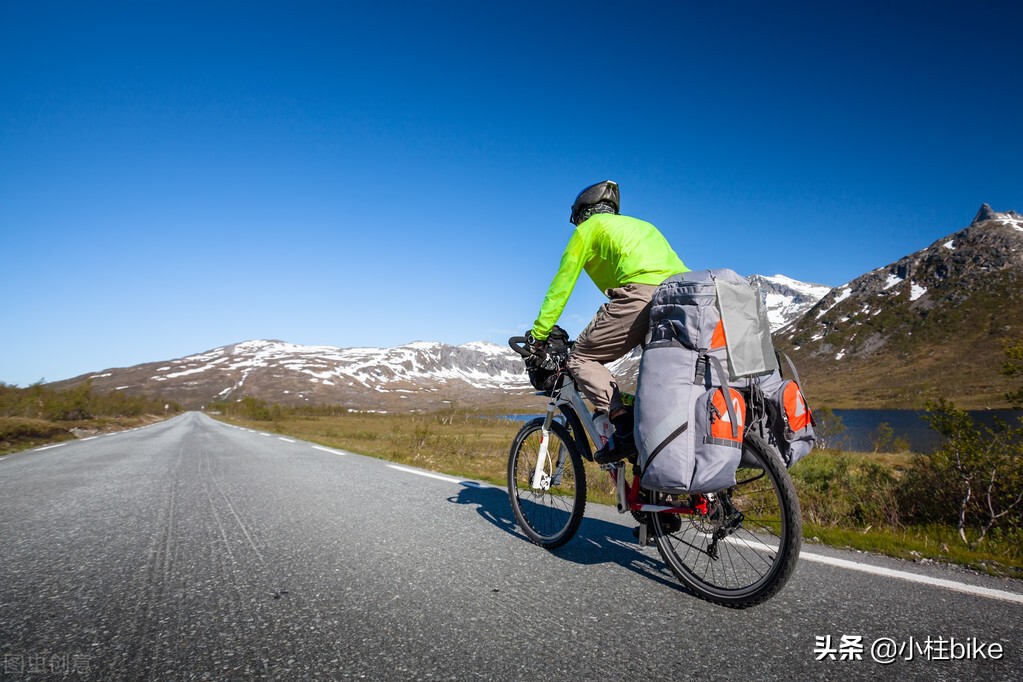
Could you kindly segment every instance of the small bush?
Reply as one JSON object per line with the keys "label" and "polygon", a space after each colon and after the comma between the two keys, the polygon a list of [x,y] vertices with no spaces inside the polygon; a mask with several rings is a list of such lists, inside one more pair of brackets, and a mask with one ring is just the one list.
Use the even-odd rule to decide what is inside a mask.
{"label": "small bush", "polygon": [[974,546],[980,544],[992,530],[1001,527],[1005,533],[1012,534],[1023,526],[1023,427],[1001,423],[989,428],[978,424],[964,411],[943,400],[929,406],[928,421],[942,437],[941,447],[931,454],[914,458],[912,467],[907,472],[900,494],[909,517],[917,523],[938,522],[956,526],[962,542]]}
{"label": "small bush", "polygon": [[20,417],[0,417],[0,452],[29,447],[41,441],[62,440],[74,437],[69,431],[60,425],[45,420]]}

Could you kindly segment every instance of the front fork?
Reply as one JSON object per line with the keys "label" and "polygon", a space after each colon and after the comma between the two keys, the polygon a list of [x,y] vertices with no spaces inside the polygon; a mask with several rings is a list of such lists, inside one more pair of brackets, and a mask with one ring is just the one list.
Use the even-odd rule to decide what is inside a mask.
{"label": "front fork", "polygon": [[548,490],[553,486],[560,485],[567,456],[567,447],[563,444],[558,448],[557,459],[551,467],[547,466],[550,461],[549,450],[551,427],[556,407],[555,401],[551,401],[548,405],[541,431],[541,440],[537,455],[537,460],[531,484],[534,490]]}

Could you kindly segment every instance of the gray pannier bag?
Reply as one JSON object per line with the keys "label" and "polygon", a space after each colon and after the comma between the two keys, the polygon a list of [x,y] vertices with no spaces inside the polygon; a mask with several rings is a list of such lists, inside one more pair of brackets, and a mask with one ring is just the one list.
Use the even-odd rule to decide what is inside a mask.
{"label": "gray pannier bag", "polygon": [[765,376],[779,368],[770,337],[770,328],[760,291],[732,270],[719,269],[685,273],[669,278],[656,289],[651,304],[649,340],[641,357],[636,402],[636,436],[642,487],[671,494],[713,492],[735,484],[735,473],[741,458],[746,407],[744,394],[735,388],[749,387],[751,377]]}
{"label": "gray pannier bag", "polygon": [[816,443],[814,428],[816,424],[801,387],[798,373],[794,365],[787,355],[782,354],[789,369],[789,378],[782,377],[780,369],[756,380],[763,394],[766,408],[766,419],[772,445],[776,447],[787,467],[791,467],[802,458],[812,451]]}

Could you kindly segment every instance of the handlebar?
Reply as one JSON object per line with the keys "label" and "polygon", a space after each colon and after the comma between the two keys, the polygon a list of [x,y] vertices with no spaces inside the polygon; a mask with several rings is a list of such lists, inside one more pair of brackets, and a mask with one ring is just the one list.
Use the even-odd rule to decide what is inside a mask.
{"label": "handlebar", "polygon": [[508,343],[512,350],[519,354],[522,358],[528,358],[534,354],[528,349],[527,344],[526,337],[522,336],[514,336],[509,339]]}

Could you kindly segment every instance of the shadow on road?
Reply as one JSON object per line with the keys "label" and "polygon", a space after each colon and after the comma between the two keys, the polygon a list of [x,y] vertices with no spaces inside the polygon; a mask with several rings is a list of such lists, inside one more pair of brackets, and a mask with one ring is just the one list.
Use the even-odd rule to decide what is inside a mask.
{"label": "shadow on road", "polygon": [[[577,534],[565,546],[549,551],[553,556],[582,565],[613,563],[669,587],[686,592],[682,585],[675,581],[662,561],[642,551],[632,534],[632,528],[584,516]],[[515,520],[507,492],[502,489],[464,481],[458,495],[447,498],[452,503],[475,506],[481,517],[498,528],[530,544],[529,540],[520,530]]]}

